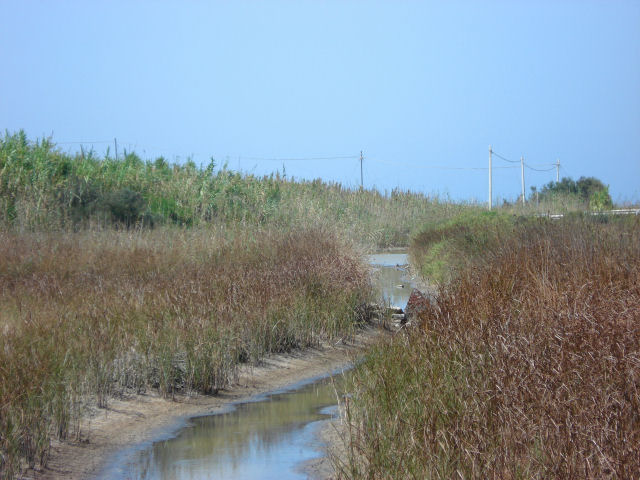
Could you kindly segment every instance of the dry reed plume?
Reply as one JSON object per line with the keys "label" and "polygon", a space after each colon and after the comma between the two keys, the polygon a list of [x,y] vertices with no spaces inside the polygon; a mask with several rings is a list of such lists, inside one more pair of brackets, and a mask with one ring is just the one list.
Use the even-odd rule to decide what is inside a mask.
{"label": "dry reed plume", "polygon": [[353,308],[367,298],[369,288],[367,271],[351,248],[330,232],[316,229],[285,233],[256,228],[235,230],[196,230],[114,231],[71,233],[0,234],[0,478],[11,478],[26,466],[46,463],[51,437],[78,436],[78,419],[88,401],[104,407],[110,396],[155,389],[168,397],[178,392],[214,393],[231,384],[239,362],[256,361],[266,354],[314,345],[323,340],[351,334],[358,319]]}
{"label": "dry reed plume", "polygon": [[619,221],[580,219],[558,223],[527,222],[501,241],[501,245],[470,266],[442,291],[434,307],[423,314],[419,331],[374,351],[356,374],[351,411],[353,460],[341,466],[344,478],[640,478],[640,223],[636,218]]}

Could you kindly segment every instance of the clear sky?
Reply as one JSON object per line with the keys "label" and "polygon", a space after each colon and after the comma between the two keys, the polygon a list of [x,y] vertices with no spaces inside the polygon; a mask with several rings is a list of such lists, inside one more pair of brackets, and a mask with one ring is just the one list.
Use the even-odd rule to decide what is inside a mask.
{"label": "clear sky", "polygon": [[[470,1],[224,1],[0,1],[0,127],[11,132],[24,128],[31,138],[53,135],[63,149],[76,149],[78,144],[62,142],[117,142],[148,160],[160,155],[183,162],[189,155],[198,163],[207,163],[210,156],[234,169],[261,174],[285,168],[288,176],[337,180],[348,186],[360,185],[359,159],[270,161],[266,159],[356,156],[364,150],[364,186],[388,189],[395,187],[440,194],[458,200],[487,200],[488,178],[487,168],[489,144],[501,155],[517,162],[522,154],[531,167],[561,161],[561,176],[596,176],[610,186],[614,201],[640,201],[640,2],[636,0]],[[494,198],[515,199],[520,191],[520,169],[516,168],[494,171]],[[555,173],[526,170],[526,189],[555,179]],[[102,155],[109,143],[94,143],[95,150]],[[493,166],[512,166],[495,157]]]}

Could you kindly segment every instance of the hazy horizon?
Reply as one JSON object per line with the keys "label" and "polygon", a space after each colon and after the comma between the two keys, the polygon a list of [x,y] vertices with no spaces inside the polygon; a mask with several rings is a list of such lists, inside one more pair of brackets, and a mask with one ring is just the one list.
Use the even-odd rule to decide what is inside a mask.
{"label": "hazy horizon", "polygon": [[[488,201],[488,148],[517,163],[521,155],[533,169],[526,169],[526,192],[556,179],[555,160],[561,163],[560,177],[595,176],[608,185],[616,202],[640,201],[640,3],[629,1],[564,1],[554,2],[419,2],[303,1],[183,3],[169,2],[26,2],[0,4],[0,14],[7,20],[0,34],[0,54],[6,74],[1,77],[0,128],[13,132],[23,128],[32,139],[50,136],[64,150],[75,151],[82,142],[102,156],[117,137],[120,149],[135,150],[144,160],[163,156],[170,161],[192,160],[206,165],[211,157],[232,169],[261,175],[285,169],[289,177],[335,181],[351,187],[360,186],[360,150],[364,155],[364,187],[390,191],[395,187],[467,201]],[[521,186],[519,166],[494,157],[493,200],[518,198]]]}

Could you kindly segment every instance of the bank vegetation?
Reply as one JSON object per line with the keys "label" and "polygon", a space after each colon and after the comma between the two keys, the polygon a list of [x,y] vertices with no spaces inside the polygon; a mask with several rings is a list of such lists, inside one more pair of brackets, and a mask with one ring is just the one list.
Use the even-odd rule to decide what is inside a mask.
{"label": "bank vegetation", "polygon": [[90,150],[73,153],[64,152],[50,139],[29,140],[22,131],[0,137],[0,225],[23,230],[77,230],[96,227],[143,225],[147,228],[161,226],[200,227],[214,224],[255,226],[288,229],[293,225],[305,227],[324,224],[348,233],[352,240],[374,247],[408,246],[410,236],[427,221],[454,216],[473,205],[455,204],[438,197],[397,189],[384,193],[371,189],[347,188],[338,183],[290,178],[284,170],[265,177],[236,172],[212,158],[208,165],[197,165],[192,161],[172,162],[162,157],[143,159],[134,152],[127,152],[116,159],[108,150],[103,157]]}
{"label": "bank vegetation", "polygon": [[182,229],[165,227],[152,230],[122,230],[67,232],[0,232],[0,478],[12,478],[25,468],[46,465],[52,439],[80,440],[79,420],[88,407],[107,407],[110,397],[154,391],[170,399],[177,394],[213,394],[233,383],[239,363],[257,362],[269,353],[284,352],[350,337],[365,319],[357,308],[370,297],[368,270],[353,247],[334,233],[320,229],[281,231],[254,228]]}
{"label": "bank vegetation", "polygon": [[[430,263],[443,257],[451,259],[455,273],[440,283],[440,293],[431,307],[421,314],[417,328],[372,351],[355,373],[349,405],[349,459],[339,465],[341,478],[621,478],[640,478],[640,223],[636,217],[619,219],[578,216],[562,220],[478,218],[441,226],[418,237],[412,249],[413,258]],[[452,254],[466,252],[464,261]],[[441,255],[433,255],[432,248],[437,248]]]}

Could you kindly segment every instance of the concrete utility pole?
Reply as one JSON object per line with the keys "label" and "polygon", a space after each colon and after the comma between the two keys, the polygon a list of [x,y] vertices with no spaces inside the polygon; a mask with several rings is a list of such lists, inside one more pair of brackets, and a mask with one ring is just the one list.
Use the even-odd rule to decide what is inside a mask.
{"label": "concrete utility pole", "polygon": [[363,190],[363,153],[361,149],[360,155],[360,159],[361,175],[361,190]]}
{"label": "concrete utility pole", "polygon": [[118,149],[117,140],[118,139],[114,138],[115,151],[115,155],[116,161],[118,158]]}
{"label": "concrete utility pole", "polygon": [[524,168],[524,158],[522,155],[520,160],[521,166],[521,183],[522,197],[522,201],[523,207],[525,204],[525,189]]}
{"label": "concrete utility pole", "polygon": [[489,210],[493,209],[492,208],[492,148],[490,144],[489,149]]}
{"label": "concrete utility pole", "polygon": [[556,182],[559,183],[559,173],[560,163],[559,159],[557,159],[556,168]]}

